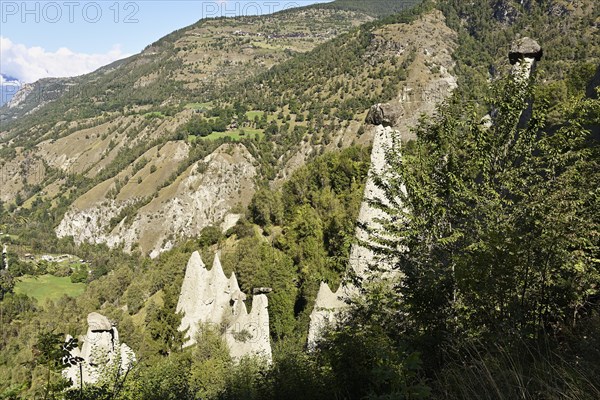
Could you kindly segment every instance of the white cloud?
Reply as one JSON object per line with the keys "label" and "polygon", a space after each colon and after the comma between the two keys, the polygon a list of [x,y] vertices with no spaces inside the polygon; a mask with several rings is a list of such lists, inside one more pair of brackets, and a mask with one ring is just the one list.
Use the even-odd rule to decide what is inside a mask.
{"label": "white cloud", "polygon": [[116,45],[108,52],[104,54],[94,54],[76,53],[64,47],[54,52],[50,52],[40,47],[28,47],[24,45],[14,43],[6,37],[0,36],[0,73],[13,77],[24,83],[30,83],[42,78],[51,77],[67,77],[76,76],[91,72],[100,67],[114,61],[129,56],[121,51],[120,47]]}

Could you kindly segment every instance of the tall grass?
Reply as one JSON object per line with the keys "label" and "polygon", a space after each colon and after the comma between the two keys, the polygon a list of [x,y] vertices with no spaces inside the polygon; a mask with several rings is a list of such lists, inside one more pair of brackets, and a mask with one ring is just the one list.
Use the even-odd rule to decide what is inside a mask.
{"label": "tall grass", "polygon": [[514,400],[518,399],[563,400],[600,400],[600,320],[597,316],[587,321],[585,328],[575,332],[569,332],[559,339],[534,343],[523,340],[513,344],[495,343],[491,345],[478,342],[472,342],[446,354],[450,360],[434,379],[434,398],[453,400]]}

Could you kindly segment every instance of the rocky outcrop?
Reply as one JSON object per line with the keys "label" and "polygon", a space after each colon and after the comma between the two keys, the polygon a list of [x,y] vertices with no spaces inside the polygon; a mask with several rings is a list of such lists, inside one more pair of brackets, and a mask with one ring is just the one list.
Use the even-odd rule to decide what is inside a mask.
{"label": "rocky outcrop", "polygon": [[526,59],[533,59],[536,61],[540,61],[543,56],[543,50],[541,46],[535,40],[528,37],[524,37],[514,41],[511,45],[509,53],[509,60],[512,65],[514,65]]}
{"label": "rocky outcrop", "polygon": [[[111,247],[122,245],[126,251],[130,251],[138,245],[142,252],[154,258],[173,247],[175,239],[198,236],[203,228],[210,225],[216,225],[225,220],[225,228],[229,228],[235,217],[228,217],[235,206],[248,204],[254,193],[254,179],[257,173],[253,157],[242,144],[225,144],[204,159],[190,166],[171,184],[156,193],[146,193],[152,199],[145,205],[139,208],[134,215],[123,220],[110,231],[111,219],[117,217],[122,210],[139,200],[139,198],[127,198],[107,199],[111,182],[103,182],[82,197],[94,198],[93,204],[78,205],[85,202],[78,200],[66,214],[56,230],[57,237],[73,236],[75,243],[104,243]],[[185,159],[189,151],[181,146],[173,146],[173,158]],[[133,194],[137,189],[136,176],[133,176],[121,192],[127,191],[131,186]]]}
{"label": "rocky outcrop", "polygon": [[10,100],[6,104],[6,108],[11,109],[21,106],[35,89],[35,84],[31,83],[19,86],[18,81],[13,87],[16,91]]}
{"label": "rocky outcrop", "polygon": [[534,40],[528,37],[524,37],[514,41],[511,46],[509,54],[509,60],[513,67],[511,73],[518,80],[526,81],[532,75],[535,70],[536,64],[543,56],[543,51],[540,45]]}
{"label": "rocky outcrop", "polygon": [[221,225],[221,229],[224,233],[235,226],[243,216],[243,214],[227,214],[224,218],[222,223]]}
{"label": "rocky outcrop", "polygon": [[0,110],[0,120],[15,120],[32,113],[49,103],[63,96],[74,84],[76,78],[45,78],[32,83],[19,86],[15,86],[16,92],[12,97]]}
{"label": "rocky outcrop", "polygon": [[261,294],[253,296],[251,312],[248,315],[244,302],[240,300],[234,302],[232,313],[232,321],[227,328],[224,336],[232,358],[234,361],[238,361],[247,356],[258,356],[271,363],[272,357],[270,341],[268,305],[268,300],[266,294]]}
{"label": "rocky outcrop", "polygon": [[110,321],[104,316],[98,313],[93,312],[89,314],[87,318],[88,326],[89,330],[92,332],[112,331],[113,327]]}
{"label": "rocky outcrop", "polygon": [[398,109],[393,107],[389,104],[376,104],[370,109],[366,118],[366,123],[373,125],[382,125],[386,127],[395,126],[401,117]]}
{"label": "rocky outcrop", "polygon": [[321,282],[313,310],[310,316],[310,320],[307,344],[309,350],[313,350],[326,328],[335,325],[337,319],[336,317],[339,312],[347,307],[345,300],[347,297],[347,293],[345,293],[345,288],[342,284],[336,292],[332,292],[328,284],[324,282]]}
{"label": "rocky outcrop", "polygon": [[253,297],[251,313],[247,311],[245,303],[246,296],[240,289],[234,272],[228,279],[223,270],[217,253],[211,270],[207,270],[198,252],[194,252],[188,262],[180,296],[177,306],[177,312],[183,313],[180,331],[186,331],[186,338],[185,347],[195,344],[198,332],[204,326],[211,326],[223,333],[223,339],[227,344],[232,358],[237,361],[246,356],[261,356],[270,362],[272,357],[270,342],[268,306],[268,300],[265,294],[258,294]]}
{"label": "rocky outcrop", "polygon": [[359,214],[358,221],[358,227],[356,231],[357,244],[353,245],[350,254],[349,267],[353,274],[359,278],[366,279],[370,276],[370,269],[377,265],[384,269],[391,270],[391,266],[381,262],[370,248],[365,246],[370,240],[369,234],[363,227],[368,227],[374,230],[381,228],[381,222],[387,218],[387,214],[379,208],[374,207],[371,203],[373,201],[381,201],[386,203],[384,191],[376,184],[375,178],[383,176],[387,173],[388,167],[386,154],[394,145],[394,141],[397,140],[396,147],[400,145],[399,141],[401,136],[400,131],[389,127],[378,126],[375,134],[371,156],[371,165]]}
{"label": "rocky outcrop", "polygon": [[[87,334],[78,341],[83,345],[71,350],[71,358],[80,361],[63,370],[63,375],[66,379],[70,379],[74,387],[79,387],[81,383],[85,384],[95,384],[104,379],[114,379],[115,374],[122,375],[131,369],[136,360],[135,354],[125,343],[120,343],[118,331],[106,317],[98,313],[94,312],[89,314],[87,318],[88,328]],[[67,337],[67,342],[73,338]]]}
{"label": "rocky outcrop", "polygon": [[[513,42],[509,54],[509,60],[513,67],[511,73],[515,78],[516,81],[527,83],[527,81],[535,71],[537,62],[543,57],[543,49],[536,41],[528,37],[524,37]],[[533,113],[533,102],[529,99],[527,107],[521,114],[518,126],[523,129],[530,120]]]}
{"label": "rocky outcrop", "polygon": [[[385,175],[387,168],[386,152],[393,146],[394,137],[400,139],[400,131],[380,125],[376,130],[371,157],[371,167],[365,188],[364,199],[359,212],[358,223],[359,227],[356,231],[357,244],[353,245],[351,249],[347,275],[360,279],[366,284],[372,279],[383,279],[393,276],[391,260],[383,260],[367,245],[370,241],[369,233],[360,227],[367,226],[375,230],[381,227],[381,223],[387,216],[383,211],[371,205],[371,201],[378,200],[385,202],[384,191],[376,185],[375,177]],[[342,284],[334,294],[327,283],[322,282],[311,315],[307,343],[308,349],[313,349],[324,329],[328,326],[336,323],[338,316],[348,305],[348,300],[357,294],[357,290],[352,283]]]}
{"label": "rocky outcrop", "polygon": [[177,312],[183,312],[181,331],[188,329],[186,347],[195,343],[200,324],[221,325],[226,310],[230,310],[230,303],[234,298],[242,300],[246,298],[241,293],[234,273],[229,280],[225,275],[217,255],[211,270],[207,270],[198,252],[194,252],[188,262],[180,296],[177,307]]}
{"label": "rocky outcrop", "polygon": [[[387,279],[395,276],[391,268],[395,260],[382,259],[369,248],[370,234],[362,228],[366,226],[375,230],[381,227],[381,220],[386,219],[386,214],[371,204],[376,200],[386,201],[383,191],[376,183],[375,177],[386,175],[388,166],[386,155],[392,147],[397,149],[402,141],[414,139],[412,128],[418,124],[420,118],[423,114],[432,115],[438,105],[449,97],[457,86],[456,78],[449,72],[455,64],[451,56],[456,44],[456,34],[444,25],[441,14],[434,12],[420,19],[418,23],[421,30],[430,34],[425,37],[416,37],[411,43],[406,43],[401,47],[423,49],[417,53],[404,87],[395,100],[385,104],[376,104],[370,109],[366,120],[367,124],[376,124],[371,157],[371,166],[359,215],[356,233],[357,243],[352,246],[348,268],[348,275],[367,283],[371,280]],[[357,295],[359,291],[351,284],[345,283],[334,293],[326,283],[322,283],[319,290],[311,316],[308,339],[308,348],[314,348],[323,330],[327,325],[336,323],[339,315],[347,306],[348,300]],[[439,66],[439,71],[435,73],[429,68],[433,65]]]}

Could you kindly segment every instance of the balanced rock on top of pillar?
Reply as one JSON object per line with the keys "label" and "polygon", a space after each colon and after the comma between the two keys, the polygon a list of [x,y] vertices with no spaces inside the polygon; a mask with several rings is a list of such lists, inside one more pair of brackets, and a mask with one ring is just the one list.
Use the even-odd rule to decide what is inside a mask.
{"label": "balanced rock on top of pillar", "polygon": [[535,59],[536,61],[540,61],[543,56],[543,50],[537,41],[528,37],[524,37],[514,41],[511,46],[509,53],[509,62],[513,65],[525,58]]}
{"label": "balanced rock on top of pillar", "polygon": [[[78,387],[82,384],[94,384],[103,379],[114,379],[114,374],[121,375],[126,373],[132,367],[136,360],[135,353],[125,344],[120,342],[117,328],[103,315],[93,312],[87,316],[88,329],[86,335],[78,340],[82,347],[77,347],[70,351],[71,358],[78,359],[77,363],[71,365],[63,371],[63,376],[71,380],[73,387]],[[67,335],[66,342],[70,341],[71,337]]]}

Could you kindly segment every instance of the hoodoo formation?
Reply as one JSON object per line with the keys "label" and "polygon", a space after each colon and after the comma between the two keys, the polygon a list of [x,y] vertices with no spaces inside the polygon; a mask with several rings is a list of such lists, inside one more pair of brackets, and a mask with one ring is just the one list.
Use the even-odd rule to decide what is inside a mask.
{"label": "hoodoo formation", "polygon": [[252,308],[249,314],[245,305],[246,295],[240,289],[234,272],[228,279],[223,271],[218,254],[214,258],[212,270],[207,270],[198,252],[194,252],[189,259],[176,311],[183,313],[180,331],[187,331],[184,347],[190,346],[196,343],[196,338],[202,326],[214,326],[218,328],[228,346],[230,354],[235,361],[247,356],[254,355],[265,358],[270,362],[272,357],[271,352],[269,326],[268,301],[266,294],[254,295],[252,299]]}
{"label": "hoodoo formation", "polygon": [[[373,206],[372,201],[385,201],[384,191],[376,184],[376,178],[385,175],[388,170],[386,153],[394,144],[395,140],[405,141],[414,137],[410,128],[417,125],[422,114],[432,115],[437,105],[449,97],[457,86],[456,78],[448,72],[455,65],[448,53],[437,53],[434,57],[436,63],[441,65],[439,75],[430,78],[426,83],[411,77],[406,83],[401,93],[393,100],[388,103],[372,105],[365,120],[374,133],[373,146],[371,154],[371,166],[357,222],[356,237],[358,243],[352,246],[348,267],[348,272],[364,282],[373,279],[380,279],[382,274],[387,276],[391,273],[372,272],[372,268],[376,266],[378,271],[391,271],[392,261],[379,258],[366,244],[370,242],[370,234],[361,227],[367,227],[376,232],[381,226],[380,221],[386,218],[385,212]],[[322,282],[311,316],[308,338],[308,347],[313,349],[323,329],[330,324],[334,324],[337,319],[336,315],[346,307],[348,299],[356,293],[356,288],[347,283],[340,286],[334,293],[326,282]],[[455,36],[450,32],[446,32],[447,38],[446,46],[454,46]],[[425,68],[426,64],[424,61],[418,68]],[[427,52],[428,56],[433,56]]]}
{"label": "hoodoo formation", "polygon": [[0,107],[0,399],[221,400],[225,399],[296,400],[399,398],[478,400],[496,392],[507,398],[599,398],[600,388],[600,41],[600,0],[364,0],[304,0],[299,8],[217,0],[202,10],[188,2],[156,1],[142,16],[160,31],[178,29],[159,38],[143,30],[125,47],[142,49],[139,53],[106,50],[106,41],[137,17],[137,7],[107,3],[101,17],[115,20],[109,37],[77,24],[90,49],[51,50],[64,45],[64,29],[53,33],[33,21],[32,8],[13,1],[7,16],[20,29],[25,23],[40,43],[22,43],[3,26],[0,88],[9,89]]}
{"label": "hoodoo formation", "polygon": [[[70,366],[63,371],[63,375],[72,382],[73,387],[78,387],[81,383],[85,385],[98,383],[101,378],[110,370],[114,368],[118,375],[123,375],[132,367],[136,360],[135,354],[131,348],[124,343],[120,343],[118,330],[106,317],[98,313],[94,312],[87,315],[88,330],[85,336],[79,339],[79,343],[83,343],[81,347],[73,349],[70,353],[71,357],[79,359],[79,363]],[[67,337],[67,342],[72,338]]]}

